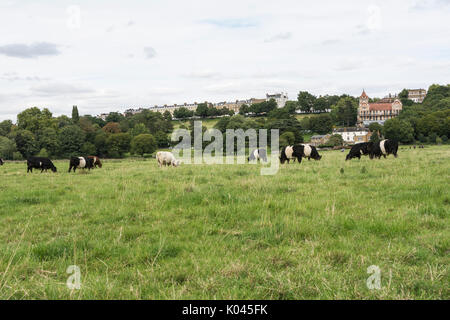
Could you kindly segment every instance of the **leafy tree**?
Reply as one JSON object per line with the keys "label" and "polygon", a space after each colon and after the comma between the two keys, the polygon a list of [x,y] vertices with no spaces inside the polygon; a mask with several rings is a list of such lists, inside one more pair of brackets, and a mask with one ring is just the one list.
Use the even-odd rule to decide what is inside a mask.
{"label": "leafy tree", "polygon": [[115,112],[110,112],[106,118],[106,122],[113,122],[117,123],[121,122],[124,118],[124,117],[121,113]]}
{"label": "leafy tree", "polygon": [[172,115],[169,111],[165,111],[163,114],[164,119],[167,121],[172,121]]}
{"label": "leafy tree", "polygon": [[37,156],[42,157],[49,157],[50,155],[46,149],[44,148],[42,148],[38,154]]}
{"label": "leafy tree", "polygon": [[32,132],[28,130],[19,129],[15,134],[15,142],[18,150],[24,158],[27,158],[34,155],[35,154],[39,151],[39,145]]}
{"label": "leafy tree", "polygon": [[175,118],[179,119],[183,119],[192,117],[194,114],[194,112],[184,107],[180,107],[182,108],[175,109],[173,114]]}
{"label": "leafy tree", "polygon": [[383,131],[384,135],[387,139],[392,139],[404,143],[410,143],[414,141],[414,131],[410,123],[406,121],[401,120],[397,118],[389,119],[384,123]]}
{"label": "leafy tree", "polygon": [[229,122],[230,120],[230,118],[226,117],[222,117],[224,118],[220,118],[218,122],[215,124],[214,128],[218,129],[219,130],[223,133],[225,133]]}
{"label": "leafy tree", "polygon": [[296,139],[295,140],[295,135],[293,132],[287,131],[280,135],[279,140],[279,145],[280,147],[284,147],[289,146],[294,144]]}
{"label": "leafy tree", "polygon": [[0,136],[6,136],[11,132],[13,125],[13,124],[11,120],[5,120],[1,122],[0,123]]}
{"label": "leafy tree", "polygon": [[414,102],[407,97],[409,97],[409,93],[407,89],[403,89],[398,95],[399,100],[402,102],[403,106],[410,106],[414,104]]}
{"label": "leafy tree", "polygon": [[369,130],[372,132],[377,132],[377,131],[381,132],[383,128],[384,127],[380,124],[376,122],[374,122],[369,125]]}
{"label": "leafy tree", "polygon": [[200,117],[204,118],[208,116],[208,107],[207,103],[199,103],[195,112],[195,116],[196,115]]}
{"label": "leafy tree", "polygon": [[81,148],[81,153],[84,155],[95,155],[97,154],[95,145],[93,143],[89,142],[85,142]]}
{"label": "leafy tree", "polygon": [[277,104],[275,100],[273,99],[268,100],[270,101],[266,101],[259,103],[252,104],[249,108],[249,112],[251,112],[258,115],[270,113],[273,110],[277,109]]}
{"label": "leafy tree", "polygon": [[38,141],[40,150],[41,149],[45,149],[48,154],[54,155],[58,155],[59,153],[59,141],[57,132],[54,128],[50,127],[43,129],[42,130],[38,136],[39,137]]}
{"label": "leafy tree", "polygon": [[335,134],[331,136],[328,142],[329,145],[336,146],[342,146],[344,143],[344,141],[341,135],[337,134]]}
{"label": "leafy tree", "polygon": [[315,100],[314,107],[313,107],[315,111],[319,111],[324,112],[327,108],[328,110],[329,105],[327,97],[321,96]]}
{"label": "leafy tree", "polygon": [[165,148],[165,147],[169,147],[171,142],[169,138],[168,134],[165,133],[161,131],[158,131],[154,136],[158,147]]}
{"label": "leafy tree", "polygon": [[150,154],[156,151],[157,147],[157,143],[155,138],[150,134],[142,134],[133,138],[131,142],[131,151],[133,154],[137,154],[142,156],[146,153]]}
{"label": "leafy tree", "polygon": [[241,115],[244,115],[250,112],[250,110],[249,112],[250,108],[247,104],[243,104],[243,106],[242,104],[239,110],[239,114]]}
{"label": "leafy tree", "polygon": [[106,142],[108,153],[111,157],[122,157],[125,153],[129,152],[130,148],[131,136],[127,133],[119,133],[115,134],[111,134],[107,137]]}
{"label": "leafy tree", "polygon": [[298,108],[298,102],[296,101],[287,101],[285,107],[281,109],[286,109],[287,112],[291,114],[294,114]]}
{"label": "leafy tree", "polygon": [[102,129],[104,132],[113,134],[120,133],[122,132],[120,128],[120,127],[119,123],[115,122],[108,122]]}
{"label": "leafy tree", "polygon": [[79,155],[81,151],[81,147],[82,147],[85,141],[85,134],[81,128],[76,125],[66,126],[66,127],[62,128],[58,136],[59,143],[60,147],[60,155],[67,157],[71,156],[75,156]]}
{"label": "leafy tree", "polygon": [[381,131],[372,131],[372,134],[370,138],[370,142],[378,143],[381,139],[380,134]]}
{"label": "leafy tree", "polygon": [[316,97],[308,92],[306,91],[300,91],[298,95],[298,105],[300,109],[301,110],[305,112],[311,112],[311,110],[313,110],[316,100]]}
{"label": "leafy tree", "polygon": [[13,155],[17,150],[16,145],[14,141],[6,137],[2,136],[0,136],[0,158],[6,159],[7,160],[11,160],[13,159]]}
{"label": "leafy tree", "polygon": [[326,134],[331,132],[333,127],[333,122],[331,116],[328,114],[320,114],[320,115],[313,117],[310,118],[309,121],[310,130],[319,134]]}
{"label": "leafy tree", "polygon": [[94,144],[97,151],[97,155],[100,156],[104,156],[108,154],[108,149],[107,142],[108,134],[101,130],[99,130],[96,135],[94,139]]}
{"label": "leafy tree", "polygon": [[332,111],[332,115],[336,123],[343,126],[355,126],[357,119],[357,104],[354,99],[348,97],[344,97],[339,100],[337,104]]}
{"label": "leafy tree", "polygon": [[134,128],[130,130],[130,135],[133,137],[135,137],[141,134],[149,134],[150,132],[146,126],[142,123],[137,123]]}
{"label": "leafy tree", "polygon": [[282,135],[286,132],[291,132],[294,134],[295,138],[295,143],[299,143],[303,142],[302,128],[300,122],[294,117],[290,116],[289,118],[281,119],[272,118],[268,119],[266,123],[265,124],[265,128],[269,130],[274,129],[279,129],[280,135]]}
{"label": "leafy tree", "polygon": [[17,124],[19,129],[28,130],[34,134],[38,133],[38,132],[44,128],[51,127],[53,124],[52,115],[50,111],[46,108],[41,111],[38,107],[34,107],[25,110],[17,115]]}
{"label": "leafy tree", "polygon": [[72,113],[72,120],[74,124],[78,124],[80,119],[78,110],[77,106],[73,106]]}

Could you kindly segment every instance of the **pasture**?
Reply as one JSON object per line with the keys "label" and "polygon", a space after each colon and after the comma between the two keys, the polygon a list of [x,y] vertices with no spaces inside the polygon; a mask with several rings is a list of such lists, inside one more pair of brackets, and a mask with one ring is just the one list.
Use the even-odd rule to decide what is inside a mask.
{"label": "pasture", "polygon": [[[67,174],[69,161],[55,161],[58,172],[26,174],[26,164],[8,162],[0,168],[0,299],[449,299],[450,209],[450,146],[440,146],[414,150],[400,147],[399,157],[372,161],[366,158],[344,162],[346,153],[335,151],[322,152],[322,160],[282,165],[275,176],[260,176],[259,165],[182,165],[177,168],[158,169],[155,159],[111,161],[105,160],[103,168],[86,173]],[[81,290],[68,290],[66,268],[75,264],[81,269]],[[369,290],[366,285],[367,267],[377,265],[381,271],[381,290]]]}

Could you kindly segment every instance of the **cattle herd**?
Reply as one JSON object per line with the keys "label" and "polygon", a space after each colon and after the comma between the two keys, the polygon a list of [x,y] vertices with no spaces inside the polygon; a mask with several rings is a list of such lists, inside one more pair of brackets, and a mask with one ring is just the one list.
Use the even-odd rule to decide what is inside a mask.
{"label": "cattle herd", "polygon": [[[346,157],[346,161],[355,158],[360,159],[362,155],[368,155],[370,159],[385,157],[391,154],[397,157],[398,145],[397,141],[386,139],[379,142],[368,142],[355,144]],[[303,158],[318,160],[322,158],[315,147],[308,144],[296,144],[298,145],[289,146],[282,148],[280,158],[281,165],[286,162],[290,163],[291,160],[301,162]],[[68,172],[76,172],[77,169],[86,169],[90,170],[96,168],[102,168],[102,164],[100,158],[96,156],[89,156],[85,157],[71,157]],[[31,157],[27,159],[27,172],[33,172],[33,169],[44,171],[50,170],[57,173],[57,169],[49,158],[43,157]],[[161,151],[156,153],[156,159],[159,167],[168,166],[172,166],[176,167],[180,165],[180,161],[175,159],[174,155],[170,152]],[[248,162],[255,161],[262,161],[267,162],[267,153],[265,149],[255,149],[250,154],[248,158]],[[0,167],[4,164],[4,160],[0,158]]]}

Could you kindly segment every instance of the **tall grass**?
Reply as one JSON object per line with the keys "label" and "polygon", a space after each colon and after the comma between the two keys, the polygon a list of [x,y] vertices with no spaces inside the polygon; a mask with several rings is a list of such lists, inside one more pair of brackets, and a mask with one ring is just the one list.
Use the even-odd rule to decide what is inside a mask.
{"label": "tall grass", "polygon": [[[177,168],[159,169],[154,159],[140,160],[106,161],[103,168],[87,173],[67,174],[68,161],[56,161],[59,173],[27,174],[25,163],[7,163],[0,171],[0,299],[381,299],[449,299],[449,191],[450,147],[444,146],[417,150],[399,150],[399,157],[371,161],[367,158],[345,162],[345,154],[338,151],[323,152],[323,160],[282,165],[276,176],[260,176],[260,165],[183,165]],[[366,285],[367,267],[377,265],[381,270],[381,290],[369,290]],[[66,268],[76,264],[81,270],[81,290],[68,290]]]}

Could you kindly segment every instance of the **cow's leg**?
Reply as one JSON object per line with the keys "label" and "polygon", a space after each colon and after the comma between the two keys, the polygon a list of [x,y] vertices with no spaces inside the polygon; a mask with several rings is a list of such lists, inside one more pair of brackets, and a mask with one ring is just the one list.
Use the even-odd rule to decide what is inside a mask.
{"label": "cow's leg", "polygon": [[308,157],[308,161],[310,161],[310,159],[312,158]]}

